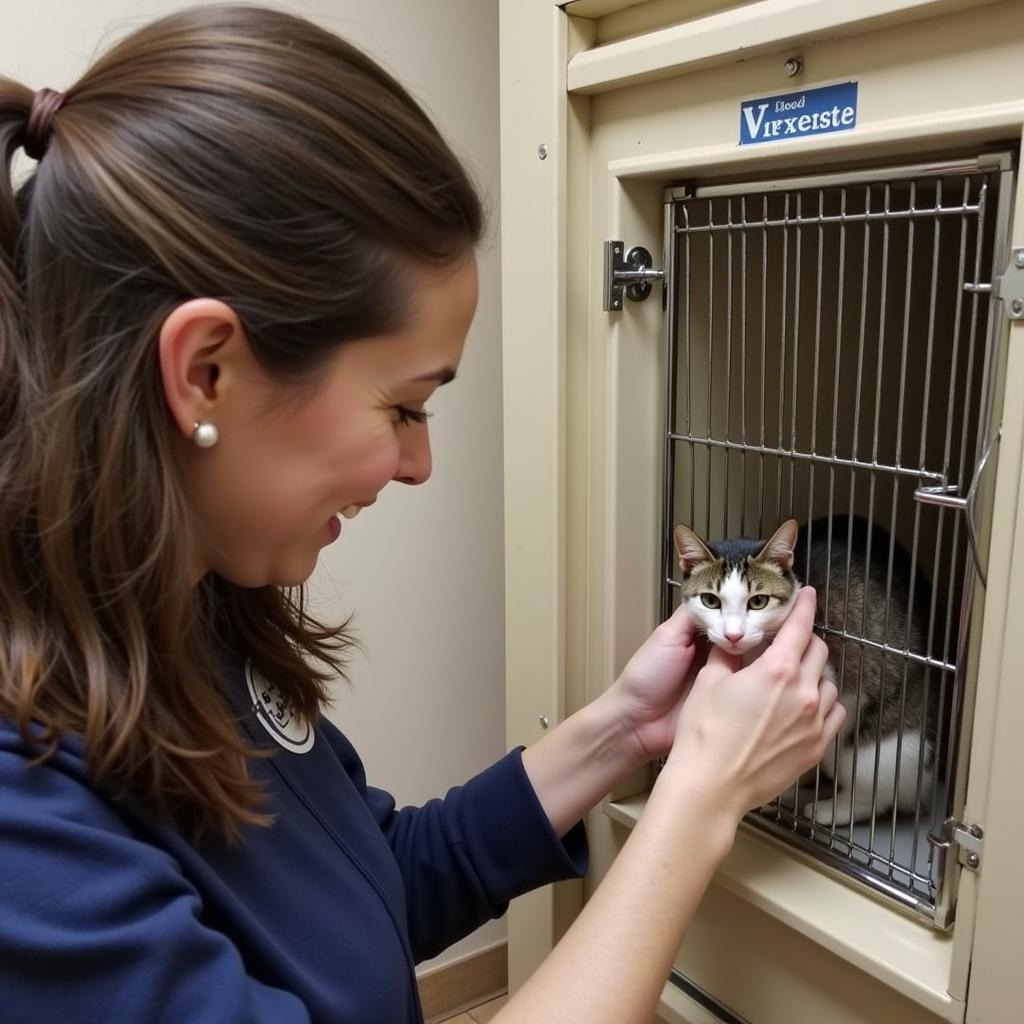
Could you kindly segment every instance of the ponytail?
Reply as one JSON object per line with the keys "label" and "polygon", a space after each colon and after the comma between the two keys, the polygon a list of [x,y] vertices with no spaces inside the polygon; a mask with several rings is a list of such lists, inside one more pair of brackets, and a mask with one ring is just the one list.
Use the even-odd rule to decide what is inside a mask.
{"label": "ponytail", "polygon": [[30,516],[30,491],[28,467],[32,464],[32,432],[30,342],[28,335],[25,294],[22,279],[22,254],[23,201],[13,187],[14,156],[23,145],[34,96],[31,90],[9,79],[0,77],[0,156],[3,162],[0,178],[0,627],[6,635],[0,635],[0,693],[22,691],[36,675],[32,648],[16,641],[32,636],[31,614],[20,596],[31,583],[26,577],[27,563],[18,555],[25,524]]}
{"label": "ponytail", "polygon": [[12,445],[22,409],[23,370],[21,358],[24,351],[24,296],[20,285],[18,268],[22,218],[12,179],[14,155],[23,145],[32,106],[33,94],[31,90],[9,79],[0,77],[0,153],[3,163],[0,179],[0,493],[6,485],[4,452]]}

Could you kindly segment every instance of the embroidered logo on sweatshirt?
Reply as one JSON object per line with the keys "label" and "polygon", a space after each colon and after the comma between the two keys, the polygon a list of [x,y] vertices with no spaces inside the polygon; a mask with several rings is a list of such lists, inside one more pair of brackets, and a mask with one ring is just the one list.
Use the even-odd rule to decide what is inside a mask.
{"label": "embroidered logo on sweatshirt", "polygon": [[246,661],[245,676],[255,715],[262,726],[279,745],[293,753],[300,754],[308,752],[314,746],[315,734],[313,727],[298,714],[290,698],[254,668],[251,661]]}

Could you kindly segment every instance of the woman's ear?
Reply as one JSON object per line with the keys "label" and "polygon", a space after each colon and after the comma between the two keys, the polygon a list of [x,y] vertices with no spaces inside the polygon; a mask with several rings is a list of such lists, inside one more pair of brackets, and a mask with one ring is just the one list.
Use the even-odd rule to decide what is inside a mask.
{"label": "woman's ear", "polygon": [[216,299],[200,298],[180,303],[164,320],[158,336],[159,358],[165,400],[174,420],[185,437],[191,438],[196,423],[207,421],[215,424],[237,370],[239,358],[249,354],[248,342],[238,317],[230,306]]}

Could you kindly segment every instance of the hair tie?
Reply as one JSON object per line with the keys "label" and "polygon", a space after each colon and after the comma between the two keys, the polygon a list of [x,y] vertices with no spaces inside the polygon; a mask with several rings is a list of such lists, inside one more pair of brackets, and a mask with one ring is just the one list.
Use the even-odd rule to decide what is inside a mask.
{"label": "hair tie", "polygon": [[35,93],[25,132],[23,147],[27,155],[38,162],[45,155],[51,139],[53,119],[65,102],[65,94],[45,87]]}

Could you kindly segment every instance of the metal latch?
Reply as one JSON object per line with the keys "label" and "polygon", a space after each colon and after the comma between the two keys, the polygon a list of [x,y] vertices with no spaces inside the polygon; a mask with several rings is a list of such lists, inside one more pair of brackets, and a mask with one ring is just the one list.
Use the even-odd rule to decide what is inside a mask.
{"label": "metal latch", "polygon": [[1024,247],[1012,249],[1011,258],[1006,270],[999,281],[998,293],[1003,302],[1008,318],[1013,321],[1024,320]]}
{"label": "metal latch", "polygon": [[605,270],[603,307],[604,311],[622,310],[623,306],[623,292],[632,301],[642,301],[648,297],[652,289],[652,282],[664,280],[664,270],[653,269],[653,259],[650,252],[641,246],[634,247],[623,257],[625,250],[623,242],[619,240],[606,240],[604,244],[604,264]]}
{"label": "metal latch", "polygon": [[978,870],[981,864],[984,846],[984,831],[981,826],[974,824],[967,825],[949,817],[944,823],[940,836],[929,835],[928,840],[931,845],[940,848],[947,849],[955,843],[959,848],[959,862],[969,869]]}
{"label": "metal latch", "polygon": [[980,483],[994,445],[1001,439],[1002,425],[1000,424],[986,445],[977,463],[966,494],[961,496],[956,485],[941,484],[918,487],[913,494],[914,501],[926,504],[957,509],[965,513],[968,539],[977,572],[982,585],[987,587],[987,579],[986,570],[981,557],[980,542],[975,500]]}

